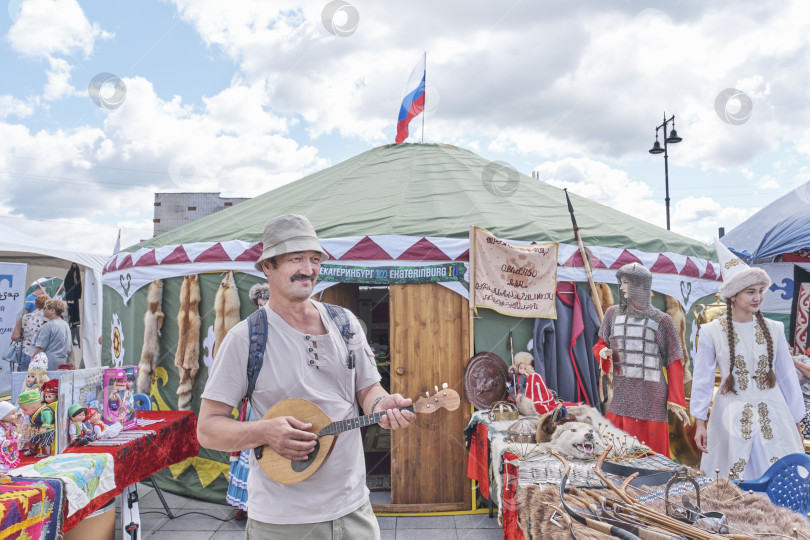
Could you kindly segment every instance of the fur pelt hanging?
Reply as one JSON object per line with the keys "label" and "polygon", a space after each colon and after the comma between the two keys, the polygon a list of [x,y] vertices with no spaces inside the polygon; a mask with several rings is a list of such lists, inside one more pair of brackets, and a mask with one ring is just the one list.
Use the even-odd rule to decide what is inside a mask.
{"label": "fur pelt hanging", "polygon": [[228,331],[240,321],[240,302],[237,288],[232,271],[228,271],[224,276],[220,286],[217,291],[215,299],[215,319],[214,328],[215,342],[213,348],[212,355],[215,359],[218,348]]}
{"label": "fur pelt hanging", "polygon": [[685,313],[681,304],[678,300],[665,294],[666,312],[672,318],[675,328],[680,340],[683,353],[682,361],[684,374],[684,384],[692,380],[692,375],[689,368],[690,362],[686,338],[686,322]]}
{"label": "fur pelt hanging", "polygon": [[161,308],[163,291],[163,281],[159,279],[149,284],[147,298],[148,306],[144,318],[144,333],[143,346],[139,363],[137,387],[139,392],[149,394],[154,379],[155,363],[157,358],[164,315]]}
{"label": "fur pelt hanging", "polygon": [[178,324],[178,343],[175,358],[175,365],[178,369],[180,379],[177,390],[178,400],[177,410],[189,410],[193,394],[194,381],[199,367],[200,331],[201,321],[199,311],[200,295],[199,276],[192,274],[184,278],[180,294],[180,307],[177,320]]}
{"label": "fur pelt hanging", "polygon": [[608,284],[603,282],[596,282],[595,285],[597,292],[598,297],[599,297],[603,313],[607,310],[608,307],[614,305],[614,298],[611,290]]}

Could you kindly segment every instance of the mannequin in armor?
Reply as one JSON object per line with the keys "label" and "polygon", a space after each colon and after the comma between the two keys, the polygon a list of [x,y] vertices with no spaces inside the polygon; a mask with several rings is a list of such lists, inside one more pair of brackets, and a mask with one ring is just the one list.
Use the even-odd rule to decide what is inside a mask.
{"label": "mannequin in armor", "polygon": [[679,339],[671,316],[651,306],[651,292],[652,274],[640,263],[631,263],[620,268],[616,273],[620,288],[620,302],[606,311],[599,333],[599,339],[593,350],[604,373],[613,374],[614,386],[613,398],[605,416],[618,428],[628,433],[660,454],[669,457],[668,409],[684,424],[690,423],[684,399],[682,353]]}
{"label": "mannequin in armor", "polygon": [[[741,481],[757,479],[776,461],[787,454],[804,452],[801,422],[805,409],[801,391],[781,322],[766,319],[759,310],[771,278],[762,268],[750,267],[717,240],[716,246],[723,279],[719,292],[727,306],[726,315],[701,326],[697,353],[694,360],[694,373],[690,407],[696,422],[695,442],[702,453],[700,466],[708,475],[719,469],[719,476]],[[722,384],[715,394],[715,369],[720,371]]]}

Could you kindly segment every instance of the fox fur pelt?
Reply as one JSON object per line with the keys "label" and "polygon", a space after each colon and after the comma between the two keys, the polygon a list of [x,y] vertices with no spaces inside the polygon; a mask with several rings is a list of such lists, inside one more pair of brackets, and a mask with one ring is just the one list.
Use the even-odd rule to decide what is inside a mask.
{"label": "fox fur pelt", "polygon": [[212,355],[215,359],[218,348],[228,331],[240,321],[240,302],[237,288],[232,271],[228,271],[224,276],[215,298],[215,319],[214,328],[215,342],[213,348]]}
{"label": "fox fur pelt", "polygon": [[689,368],[690,363],[689,356],[689,352],[686,340],[686,320],[684,311],[679,301],[665,294],[666,312],[672,319],[679,337],[683,353],[682,361],[684,373],[684,383],[691,381],[692,377]]}
{"label": "fox fur pelt", "polygon": [[[787,508],[774,506],[765,494],[745,494],[722,478],[701,490],[701,510],[706,511],[717,511],[725,514],[729,525],[734,533],[746,534],[756,538],[773,538],[792,533],[791,537],[806,538],[810,533],[810,522],[801,514],[793,512]],[[548,521],[560,501],[558,486],[519,486],[517,496],[519,525],[523,529],[526,540],[555,539],[571,539],[571,534],[567,527],[563,528]],[[574,522],[573,529],[576,537],[582,540],[608,539],[612,537]],[[665,504],[662,497],[648,506],[662,514],[665,512]],[[573,498],[566,495],[566,502],[580,512],[583,505]],[[612,492],[605,489],[592,490],[611,498],[615,498]],[[641,494],[632,487],[628,489],[631,496],[637,497]],[[695,497],[691,494],[690,503],[695,504]],[[560,518],[557,522],[564,523]]]}
{"label": "fox fur pelt", "polygon": [[607,310],[608,307],[614,305],[614,300],[612,292],[608,284],[601,282],[596,282],[595,286],[601,305],[603,313]]}
{"label": "fox fur pelt", "polygon": [[143,346],[139,363],[137,387],[139,392],[149,394],[154,379],[155,363],[157,358],[162,326],[164,319],[164,314],[161,309],[163,289],[163,281],[159,279],[154,281],[149,285],[147,297],[148,305],[144,318],[144,333]]}
{"label": "fox fur pelt", "polygon": [[193,394],[194,381],[199,367],[200,331],[201,321],[199,312],[200,294],[199,277],[193,274],[184,278],[180,294],[180,307],[177,320],[178,324],[178,343],[175,358],[175,365],[178,369],[180,379],[177,390],[178,400],[177,410],[189,410]]}

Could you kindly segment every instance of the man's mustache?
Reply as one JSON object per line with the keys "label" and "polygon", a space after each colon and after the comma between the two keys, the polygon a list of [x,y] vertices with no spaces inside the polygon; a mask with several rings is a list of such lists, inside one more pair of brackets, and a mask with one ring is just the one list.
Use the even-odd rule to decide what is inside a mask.
{"label": "man's mustache", "polygon": [[310,281],[314,281],[315,277],[315,275],[309,275],[309,276],[302,274],[295,274],[290,278],[291,282],[294,282],[300,280]]}

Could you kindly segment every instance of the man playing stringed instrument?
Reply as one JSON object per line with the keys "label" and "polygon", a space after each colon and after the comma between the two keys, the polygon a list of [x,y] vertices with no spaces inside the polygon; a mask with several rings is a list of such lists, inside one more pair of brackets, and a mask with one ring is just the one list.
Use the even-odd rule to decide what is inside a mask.
{"label": "man playing stringed instrument", "polygon": [[[406,428],[415,418],[414,412],[399,409],[411,405],[411,401],[398,394],[389,395],[379,383],[381,377],[363,331],[354,315],[348,312],[351,336],[346,343],[325,305],[310,298],[323,261],[328,257],[308,220],[302,216],[288,214],[269,220],[264,229],[263,252],[255,267],[266,275],[270,290],[269,299],[265,307],[268,331],[263,363],[251,399],[255,418],[261,418],[273,405],[290,398],[302,398],[315,404],[334,421],[356,417],[359,405],[367,414],[382,413],[379,425],[387,429]],[[298,483],[280,483],[271,479],[259,465],[254,452],[250,459],[251,470],[248,480],[248,520],[245,533],[247,539],[333,538],[333,532],[340,538],[379,538],[379,528],[369,500],[360,430],[354,430],[337,437],[328,458],[315,473]],[[307,463],[310,454],[317,454],[316,435],[308,431],[312,426],[289,415],[249,422],[233,420],[232,412],[246,394],[248,388],[247,369],[250,341],[247,321],[242,321],[229,332],[219,348],[202,397],[198,426],[198,438],[203,447],[226,451],[238,451],[268,446],[273,452],[293,463]]]}

